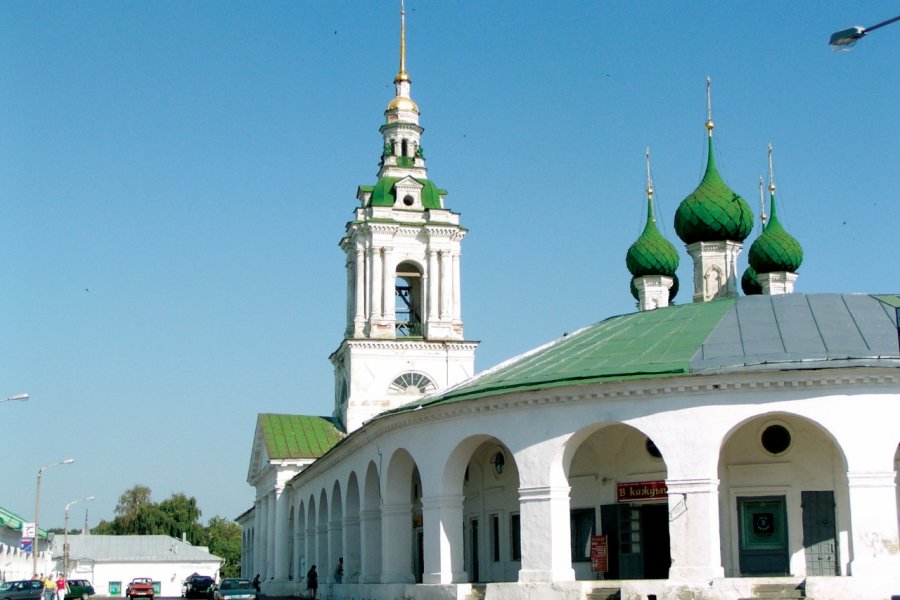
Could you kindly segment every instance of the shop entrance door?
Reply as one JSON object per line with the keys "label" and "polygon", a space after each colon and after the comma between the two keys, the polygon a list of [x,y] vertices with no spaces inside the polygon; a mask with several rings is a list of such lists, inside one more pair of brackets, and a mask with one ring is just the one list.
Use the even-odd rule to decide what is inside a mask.
{"label": "shop entrance door", "polygon": [[806,560],[806,574],[813,576],[831,576],[840,575],[837,557],[837,544],[835,530],[835,507],[833,491],[801,491],[803,531],[803,541]]}
{"label": "shop entrance door", "polygon": [[601,506],[601,525],[609,543],[609,569],[606,574],[607,579],[664,579],[668,577],[668,572],[671,561],[669,547],[668,504],[613,504]]}
{"label": "shop entrance door", "polygon": [[737,497],[739,533],[739,563],[741,574],[745,576],[784,576],[789,574],[788,545],[786,504],[784,495],[769,497]]}

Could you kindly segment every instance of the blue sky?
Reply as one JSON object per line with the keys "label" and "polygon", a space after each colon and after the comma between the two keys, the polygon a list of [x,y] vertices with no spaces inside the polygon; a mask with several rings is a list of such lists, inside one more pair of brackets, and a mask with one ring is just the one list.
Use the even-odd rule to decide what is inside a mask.
{"label": "blue sky", "polygon": [[[205,516],[236,516],[251,505],[254,494],[245,481],[256,414],[263,412],[331,414],[334,384],[327,356],[338,346],[344,325],[345,263],[337,243],[355,205],[356,186],[374,183],[381,143],[378,130],[391,97],[398,52],[397,2],[0,2],[0,338],[0,397],[28,391],[31,402],[0,404],[4,445],[0,505],[31,518],[37,468],[73,456],[77,463],[47,471],[42,488],[42,526],[61,526],[65,502],[92,494],[90,524],[111,517],[119,494],[136,483],[149,485],[157,501],[178,490],[196,496]],[[854,24],[871,25],[898,13],[890,2],[497,2],[408,0],[408,69],[425,132],[423,144],[432,180],[450,191],[447,202],[469,230],[462,257],[463,313],[467,337],[483,341],[476,357],[479,370],[582,326],[634,309],[623,255],[643,228],[644,147],[651,146],[661,229],[681,252],[679,302],[690,302],[690,262],[671,222],[679,202],[697,186],[705,164],[705,77],[711,74],[717,162],[724,179],[758,211],[757,178],[766,172],[766,144],[773,143],[781,220],[806,251],[797,286],[801,292],[897,292],[897,166],[900,162],[900,78],[897,71],[900,23],[875,32],[847,54],[827,47],[829,33]]]}

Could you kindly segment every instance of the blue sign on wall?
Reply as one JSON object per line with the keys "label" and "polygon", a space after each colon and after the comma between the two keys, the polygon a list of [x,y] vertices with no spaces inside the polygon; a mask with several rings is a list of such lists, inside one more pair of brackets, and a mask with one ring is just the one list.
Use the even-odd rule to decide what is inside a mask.
{"label": "blue sign on wall", "polygon": [[21,538],[20,545],[21,550],[25,552],[33,552],[33,538]]}

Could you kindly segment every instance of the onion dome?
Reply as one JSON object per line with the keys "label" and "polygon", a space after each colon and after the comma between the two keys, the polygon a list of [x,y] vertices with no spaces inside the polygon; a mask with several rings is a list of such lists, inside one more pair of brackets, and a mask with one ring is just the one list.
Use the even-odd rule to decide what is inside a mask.
{"label": "onion dome", "polygon": [[[676,274],[672,274],[673,284],[669,291],[669,301],[672,305],[674,300],[679,290],[679,280]],[[630,284],[630,291],[635,300],[640,301],[638,289],[635,284],[635,278],[632,278]]]}
{"label": "onion dome", "polygon": [[774,191],[774,184],[770,184],[770,215],[768,223],[763,232],[751,245],[748,256],[749,263],[756,273],[787,272],[796,272],[802,263],[803,257],[802,248],[796,239],[786,232],[780,223],[777,213]]}
{"label": "onion dome", "polygon": [[639,237],[629,248],[626,254],[626,265],[632,276],[637,277],[648,275],[654,275],[673,276],[679,264],[679,257],[675,248],[658,230],[653,213],[652,194],[650,191],[648,201],[648,215],[646,224],[642,233]]}
{"label": "onion dome", "polygon": [[744,272],[741,279],[741,285],[742,289],[746,295],[758,295],[762,294],[762,288],[757,278],[756,272],[752,266],[748,266]]}
{"label": "onion dome", "polygon": [[696,242],[731,241],[741,242],[751,233],[753,222],[753,217],[750,207],[743,198],[730,189],[718,173],[714,158],[711,128],[708,143],[708,158],[706,171],[698,187],[681,202],[675,214],[675,230],[680,239],[686,244],[691,244]]}

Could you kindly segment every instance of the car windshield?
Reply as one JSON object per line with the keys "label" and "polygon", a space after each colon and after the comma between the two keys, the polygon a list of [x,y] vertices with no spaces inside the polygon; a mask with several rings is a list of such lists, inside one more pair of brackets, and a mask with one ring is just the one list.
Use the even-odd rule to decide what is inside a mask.
{"label": "car windshield", "polygon": [[246,579],[227,579],[222,581],[220,585],[220,589],[224,590],[231,589],[251,589],[252,585],[251,581]]}
{"label": "car windshield", "polygon": [[10,589],[12,585],[11,582],[2,582],[4,583],[0,583],[0,590],[1,590],[5,591]]}

